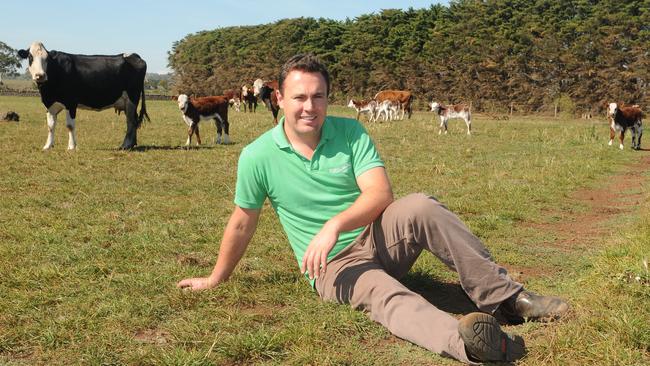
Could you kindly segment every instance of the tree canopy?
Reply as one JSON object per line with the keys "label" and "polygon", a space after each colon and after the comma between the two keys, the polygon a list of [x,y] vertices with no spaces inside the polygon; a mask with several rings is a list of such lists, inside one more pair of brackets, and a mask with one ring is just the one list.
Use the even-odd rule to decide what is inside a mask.
{"label": "tree canopy", "polygon": [[647,105],[650,98],[647,92],[650,66],[650,0],[615,1],[581,0],[554,1],[550,0],[461,0],[450,2],[449,6],[433,5],[425,9],[387,10],[342,21],[307,18],[287,19],[264,25],[222,28],[191,34],[174,44],[169,54],[169,63],[176,75],[176,89],[187,93],[214,94],[250,83],[256,78],[275,79],[283,62],[296,53],[313,52],[326,62],[332,76],[333,98],[340,101],[350,97],[371,97],[382,88],[409,89],[416,97],[416,104],[422,107],[433,98],[445,102],[472,102],[474,108],[486,110],[505,108],[512,103],[525,111],[536,111],[547,108],[560,99],[568,100],[578,110],[594,110],[608,100]]}
{"label": "tree canopy", "polygon": [[21,64],[20,60],[17,55],[17,51],[4,43],[5,42],[0,41],[0,76],[4,74],[13,76],[13,75],[17,74],[17,71]]}

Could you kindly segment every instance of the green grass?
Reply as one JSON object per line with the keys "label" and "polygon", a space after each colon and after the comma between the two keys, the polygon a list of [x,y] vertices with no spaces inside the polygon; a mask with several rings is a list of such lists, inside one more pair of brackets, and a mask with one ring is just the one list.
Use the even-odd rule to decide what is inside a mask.
{"label": "green grass", "polygon": [[[267,203],[251,246],[230,281],[210,292],[189,293],[176,290],[175,283],[184,277],[209,274],[218,252],[219,241],[232,208],[238,154],[244,146],[272,126],[270,112],[262,110],[253,115],[230,111],[232,145],[214,145],[215,127],[205,121],[201,124],[204,146],[182,150],[187,130],[173,101],[147,101],[151,121],[138,130],[139,149],[131,152],[117,151],[125,132],[124,117],[110,112],[78,112],[78,151],[68,152],[64,115],[59,116],[54,150],[42,152],[46,137],[45,111],[37,98],[1,97],[0,109],[18,111],[22,122],[0,124],[0,364],[128,364],[211,365],[233,364],[402,365],[456,363],[396,338],[361,313],[346,307],[321,302],[301,277],[277,218]],[[500,122],[474,116],[474,135],[466,137],[462,121],[450,121],[450,134],[439,136],[431,114],[418,111],[411,120],[366,125],[385,161],[397,198],[416,191],[431,193],[455,211],[487,245],[499,263],[518,268],[533,268],[540,272],[524,281],[530,289],[568,298],[574,311],[565,321],[549,325],[531,323],[508,328],[526,337],[531,352],[521,365],[646,364],[650,361],[650,291],[648,285],[629,278],[630,274],[648,277],[641,262],[650,252],[649,193],[644,189],[639,207],[606,223],[611,232],[592,246],[558,247],[551,244],[558,234],[536,229],[526,224],[558,221],[558,212],[583,212],[589,208],[570,199],[570,193],[580,188],[605,186],[628,162],[638,161],[645,153],[607,147],[608,129],[604,120],[590,122],[540,117],[522,117]],[[457,296],[456,277],[430,255],[422,255],[405,282],[423,293],[430,287]],[[352,117],[352,109],[332,106],[329,112]]]}

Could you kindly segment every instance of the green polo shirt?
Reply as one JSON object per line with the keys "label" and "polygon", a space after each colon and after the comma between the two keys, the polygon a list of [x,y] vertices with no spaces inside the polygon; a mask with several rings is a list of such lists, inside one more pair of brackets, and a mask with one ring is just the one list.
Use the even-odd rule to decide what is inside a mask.
{"label": "green polo shirt", "polygon": [[[310,160],[295,151],[288,141],[283,129],[284,116],[276,127],[268,131],[244,148],[239,158],[235,198],[235,204],[242,208],[253,209],[261,208],[267,197],[278,216],[292,248],[299,266],[308,245],[312,239],[329,219],[351,206],[361,193],[356,181],[358,176],[369,169],[384,165],[370,137],[361,124],[353,119],[327,116],[323,125],[320,142]],[[328,261],[353,241],[364,228],[360,227],[354,230],[341,233],[337,242],[328,256]]]}

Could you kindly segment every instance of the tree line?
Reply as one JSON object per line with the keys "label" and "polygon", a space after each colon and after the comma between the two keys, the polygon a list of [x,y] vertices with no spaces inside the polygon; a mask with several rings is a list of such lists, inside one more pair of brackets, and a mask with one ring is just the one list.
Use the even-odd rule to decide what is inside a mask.
{"label": "tree line", "polygon": [[463,0],[451,1],[448,6],[434,5],[424,9],[387,10],[342,21],[308,18],[286,19],[271,24],[222,28],[191,34],[174,43],[169,55],[169,65],[175,72],[177,89],[186,93],[214,94],[252,82],[255,78],[275,79],[280,65],[295,53],[314,52],[326,62],[332,75],[334,100],[341,102],[350,97],[371,97],[381,89],[404,89],[412,91],[416,97],[416,105],[422,108],[432,99],[448,102],[472,102],[474,109],[492,111],[508,109],[511,104],[526,112],[547,110],[560,101],[576,112],[596,110],[607,100],[648,105],[648,81],[650,42],[650,1],[590,0]]}

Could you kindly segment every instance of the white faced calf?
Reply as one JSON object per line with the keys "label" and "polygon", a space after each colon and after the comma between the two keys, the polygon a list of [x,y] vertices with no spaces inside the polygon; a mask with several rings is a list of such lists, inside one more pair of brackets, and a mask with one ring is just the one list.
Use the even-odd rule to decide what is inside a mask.
{"label": "white faced calf", "polygon": [[441,135],[443,126],[444,126],[444,133],[447,134],[448,130],[448,125],[447,123],[449,119],[458,118],[462,119],[465,121],[467,128],[467,134],[470,135],[471,133],[471,114],[470,110],[468,106],[463,104],[451,105],[443,105],[437,102],[433,101],[430,103],[431,111],[439,115],[440,120],[439,133]]}
{"label": "white faced calf", "polygon": [[198,123],[203,119],[214,119],[217,130],[216,144],[221,144],[222,126],[225,133],[223,142],[229,144],[229,133],[228,112],[229,102],[227,98],[223,96],[216,96],[202,97],[190,99],[186,94],[180,94],[177,99],[179,108],[181,110],[183,120],[188,126],[188,138],[185,146],[190,146],[192,134],[196,134],[197,140],[197,145],[201,145]]}
{"label": "white faced calf", "polygon": [[627,129],[631,129],[632,133],[632,148],[636,150],[640,150],[640,143],[642,135],[642,123],[643,113],[638,105],[628,106],[620,106],[616,103],[610,103],[608,107],[608,118],[610,121],[610,138],[609,145],[612,145],[616,130],[620,132],[620,143],[619,148],[623,151],[624,134]]}
{"label": "white faced calf", "polygon": [[369,121],[372,122],[374,118],[377,107],[377,102],[373,100],[368,100],[356,101],[351,98],[347,106],[353,108],[357,111],[356,119],[359,120],[360,115],[363,113],[367,113],[369,116]]}
{"label": "white faced calf", "polygon": [[384,121],[393,120],[398,118],[398,112],[400,108],[400,103],[390,100],[385,100],[378,104],[377,112],[375,116],[375,121],[379,119],[381,115]]}

